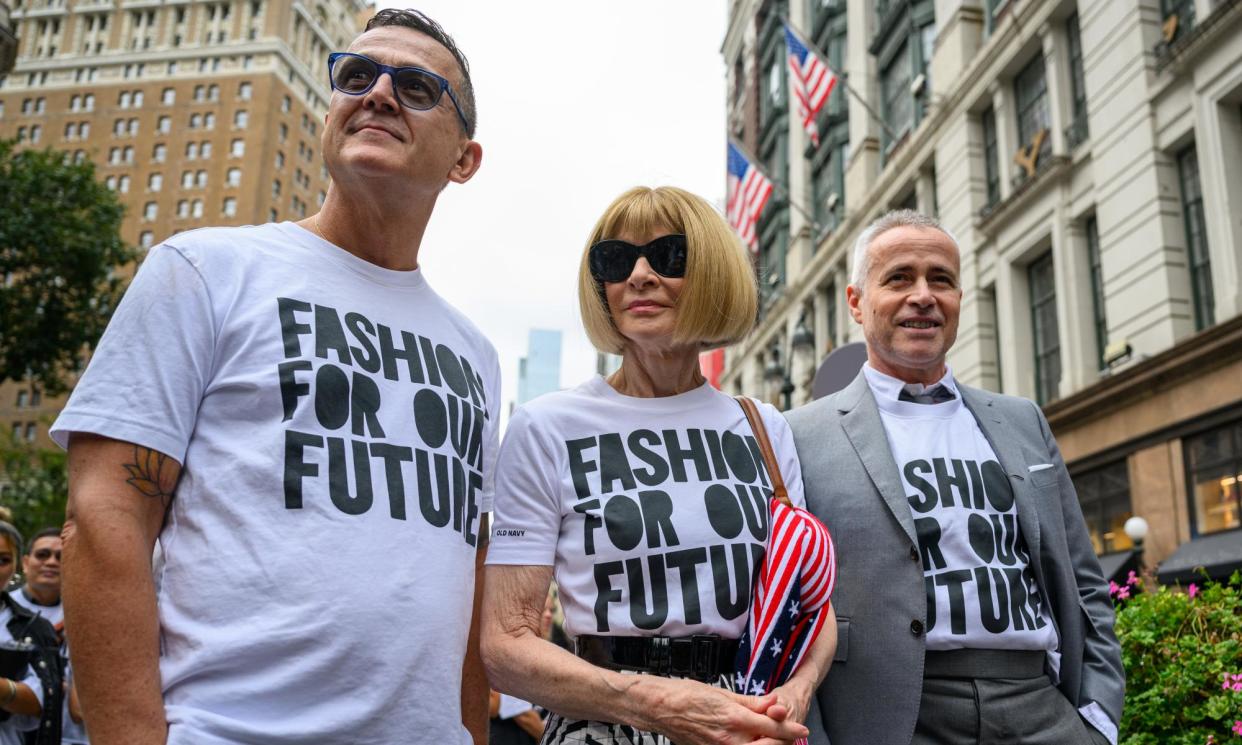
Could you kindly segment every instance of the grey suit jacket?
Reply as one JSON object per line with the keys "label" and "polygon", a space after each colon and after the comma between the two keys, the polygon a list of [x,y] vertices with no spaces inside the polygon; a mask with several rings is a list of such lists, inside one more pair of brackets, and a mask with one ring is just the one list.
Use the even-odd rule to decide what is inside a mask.
{"label": "grey suit jacket", "polygon": [[[836,545],[838,577],[832,601],[838,618],[838,646],[835,659],[808,718],[813,743],[839,745],[909,745],[914,731],[921,696],[926,634],[913,632],[927,625],[927,603],[915,529],[904,487],[881,422],[878,407],[862,372],[847,388],[787,414],[800,459],[808,508],[828,526]],[[1019,525],[1032,559],[1031,571],[1052,613],[1061,643],[1060,690],[1075,707],[1097,702],[1116,724],[1120,722],[1124,684],[1119,645],[1113,631],[1114,613],[1069,475],[1042,411],[1030,400],[1001,395],[957,384],[965,404],[974,415],[1014,488]],[[1030,472],[1028,466],[1051,463],[1053,468]]]}

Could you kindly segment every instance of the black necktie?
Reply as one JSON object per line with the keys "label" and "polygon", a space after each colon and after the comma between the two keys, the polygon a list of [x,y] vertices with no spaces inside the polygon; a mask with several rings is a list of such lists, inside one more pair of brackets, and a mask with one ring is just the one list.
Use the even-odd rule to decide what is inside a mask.
{"label": "black necktie", "polygon": [[935,404],[950,401],[956,398],[953,392],[940,383],[932,387],[924,389],[922,393],[915,394],[903,387],[899,395],[899,400],[921,404]]}

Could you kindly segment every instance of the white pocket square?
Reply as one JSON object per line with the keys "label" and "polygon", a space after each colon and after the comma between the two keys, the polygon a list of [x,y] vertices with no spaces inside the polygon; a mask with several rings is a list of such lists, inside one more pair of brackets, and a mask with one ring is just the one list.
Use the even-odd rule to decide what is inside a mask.
{"label": "white pocket square", "polygon": [[1032,465],[1028,467],[1028,471],[1032,473],[1049,469],[1053,468],[1053,464],[1048,463],[1042,464]]}

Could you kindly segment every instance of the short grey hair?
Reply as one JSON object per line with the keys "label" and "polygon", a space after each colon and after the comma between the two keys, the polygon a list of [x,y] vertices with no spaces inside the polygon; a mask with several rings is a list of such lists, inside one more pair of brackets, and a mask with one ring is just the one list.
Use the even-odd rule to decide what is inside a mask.
{"label": "short grey hair", "polygon": [[4,536],[8,538],[16,555],[21,555],[23,552],[23,540],[17,528],[11,524],[7,522],[0,521],[0,536]]}
{"label": "short grey hair", "polygon": [[960,255],[960,246],[954,234],[934,218],[910,209],[888,211],[865,228],[856,240],[853,252],[853,267],[851,275],[851,283],[856,293],[861,293],[870,265],[869,249],[874,240],[884,233],[896,228],[905,227],[914,227],[937,230],[949,237]]}

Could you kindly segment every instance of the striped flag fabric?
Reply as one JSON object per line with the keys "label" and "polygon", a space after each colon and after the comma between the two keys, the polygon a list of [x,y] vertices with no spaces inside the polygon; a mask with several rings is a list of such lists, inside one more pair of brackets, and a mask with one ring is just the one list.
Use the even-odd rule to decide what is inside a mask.
{"label": "striped flag fabric", "polygon": [[788,680],[813,644],[828,618],[829,603],[836,576],[836,558],[832,540],[826,527],[807,510],[771,499],[767,551],[755,580],[748,622],[739,641],[734,683],[737,693],[760,696],[770,692]]}
{"label": "striped flag fabric", "polygon": [[828,99],[837,81],[837,76],[820,57],[817,53],[813,52],[800,36],[786,22],[784,26],[791,80],[790,90],[797,102],[804,129],[810,137],[813,144],[818,147],[820,141],[816,118]]}
{"label": "striped flag fabric", "polygon": [[731,140],[727,146],[727,194],[726,215],[729,223],[751,250],[756,251],[758,246],[757,225],[759,217],[773,190],[773,184],[742,152]]}

